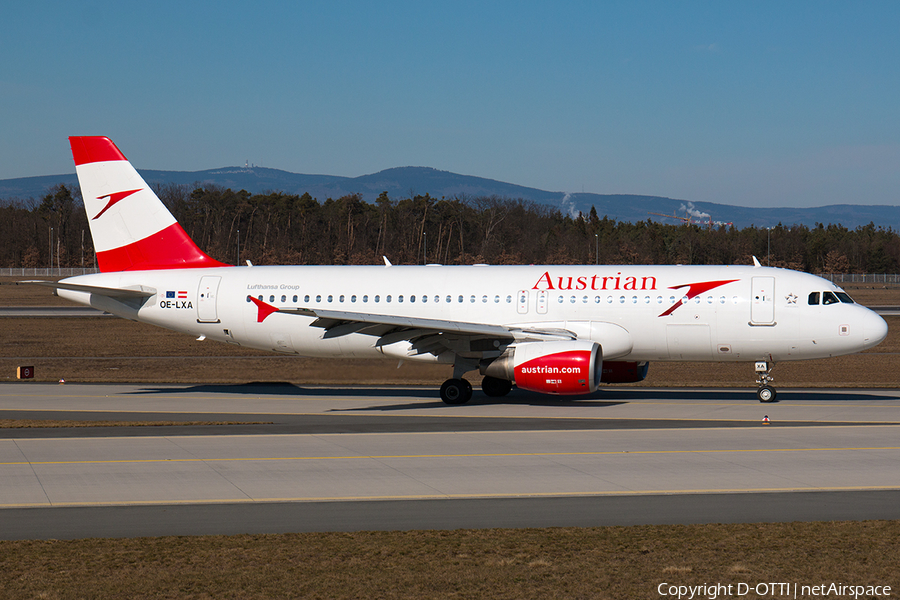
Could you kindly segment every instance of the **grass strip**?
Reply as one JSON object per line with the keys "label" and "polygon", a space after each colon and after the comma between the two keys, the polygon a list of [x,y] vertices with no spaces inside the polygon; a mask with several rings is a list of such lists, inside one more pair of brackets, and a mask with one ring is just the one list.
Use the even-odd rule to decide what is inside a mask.
{"label": "grass strip", "polygon": [[[786,582],[802,585],[837,583],[860,585],[891,585],[893,595],[900,587],[900,521],[739,524],[534,529],[332,533],[0,542],[0,589],[4,598],[43,598],[55,600],[82,598],[446,598],[539,599],[554,598],[659,598],[658,585],[687,585]],[[743,598],[758,597],[752,592]]]}
{"label": "grass strip", "polygon": [[215,421],[91,421],[69,420],[32,420],[10,419],[0,419],[0,429],[5,428],[59,428],[82,427],[149,427],[172,426],[189,426],[208,425],[212,426],[227,425],[272,424],[272,422]]}

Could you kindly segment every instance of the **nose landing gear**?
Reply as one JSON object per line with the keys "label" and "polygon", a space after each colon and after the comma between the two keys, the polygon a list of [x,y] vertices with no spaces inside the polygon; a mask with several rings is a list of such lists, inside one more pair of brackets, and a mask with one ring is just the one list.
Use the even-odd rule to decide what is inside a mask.
{"label": "nose landing gear", "polygon": [[774,380],[770,373],[774,365],[764,361],[757,361],[755,364],[755,370],[757,374],[757,378],[756,382],[758,386],[757,395],[759,401],[764,403],[775,402],[776,398],[776,390],[771,384]]}

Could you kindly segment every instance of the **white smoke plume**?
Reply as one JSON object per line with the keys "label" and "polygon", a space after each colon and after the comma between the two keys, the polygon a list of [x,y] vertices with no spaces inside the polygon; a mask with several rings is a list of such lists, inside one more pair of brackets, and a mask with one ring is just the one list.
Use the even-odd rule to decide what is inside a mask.
{"label": "white smoke plume", "polygon": [[578,217],[580,211],[577,210],[575,202],[573,198],[573,194],[567,192],[561,200],[561,204],[564,210],[574,219]]}
{"label": "white smoke plume", "polygon": [[708,219],[712,216],[707,213],[699,211],[692,202],[688,202],[687,205],[681,204],[679,210],[688,213],[692,218],[703,219]]}

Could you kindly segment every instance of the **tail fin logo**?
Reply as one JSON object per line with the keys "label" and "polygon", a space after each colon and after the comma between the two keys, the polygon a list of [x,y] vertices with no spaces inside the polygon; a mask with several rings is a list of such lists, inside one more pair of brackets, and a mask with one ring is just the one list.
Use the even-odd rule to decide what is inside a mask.
{"label": "tail fin logo", "polygon": [[101,216],[109,209],[120,201],[141,190],[140,188],[133,190],[118,192],[96,198],[99,200],[106,198],[110,198],[109,199],[106,205],[97,215],[92,218],[92,220],[96,220]]}

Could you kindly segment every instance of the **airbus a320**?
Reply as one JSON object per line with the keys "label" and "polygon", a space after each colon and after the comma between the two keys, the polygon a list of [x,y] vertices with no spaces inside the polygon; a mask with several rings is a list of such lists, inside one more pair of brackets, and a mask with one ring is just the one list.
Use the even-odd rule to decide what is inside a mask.
{"label": "airbus a320", "polygon": [[94,136],[69,138],[96,253],[100,273],[67,278],[59,282],[32,282],[56,288],[61,297],[126,318],[208,339],[286,354],[319,357],[387,358],[452,365],[453,376],[442,384],[439,397],[447,404],[465,404],[474,393],[464,374],[477,371],[484,376],[480,387],[487,396],[501,397],[515,387],[548,394],[573,395],[594,393],[602,383],[638,382],[646,377],[650,361],[748,362],[754,366],[759,401],[775,401],[771,370],[775,362],[829,357],[859,352],[879,344],[887,336],[887,323],[826,279],[800,272],[762,266],[755,260],[753,266],[564,266],[406,266],[386,264],[379,266],[229,266],[203,253],[110,139]]}

